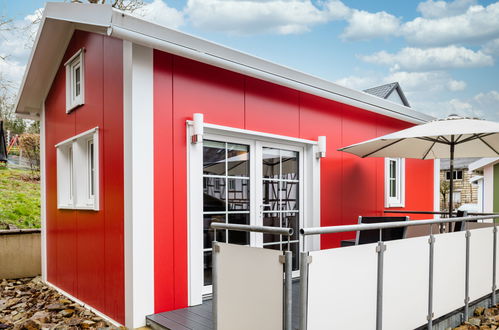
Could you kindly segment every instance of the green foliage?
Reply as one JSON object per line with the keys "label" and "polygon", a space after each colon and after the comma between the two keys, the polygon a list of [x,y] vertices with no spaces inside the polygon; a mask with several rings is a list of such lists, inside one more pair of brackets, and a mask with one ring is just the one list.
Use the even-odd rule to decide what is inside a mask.
{"label": "green foliage", "polygon": [[39,174],[40,164],[40,138],[39,134],[32,134],[26,133],[20,136],[19,141],[20,147],[23,152],[23,156],[29,160],[31,170],[33,175]]}
{"label": "green foliage", "polygon": [[41,198],[40,193],[40,182],[33,178],[30,171],[12,169],[0,166],[0,227],[10,224],[20,228],[40,228],[40,202]]}

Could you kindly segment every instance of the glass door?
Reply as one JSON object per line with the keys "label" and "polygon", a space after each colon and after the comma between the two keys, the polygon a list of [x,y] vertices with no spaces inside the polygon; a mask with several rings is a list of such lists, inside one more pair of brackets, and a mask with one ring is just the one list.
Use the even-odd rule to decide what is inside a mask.
{"label": "glass door", "polygon": [[261,225],[268,226],[286,228],[294,228],[294,235],[289,240],[286,236],[267,234],[263,234],[263,239],[260,245],[266,248],[280,250],[288,250],[288,243],[293,254],[293,271],[299,270],[299,256],[300,248],[299,235],[298,231],[302,222],[302,205],[301,201],[302,195],[301,172],[303,167],[302,156],[302,148],[298,148],[290,146],[270,145],[269,144],[257,143],[257,154],[259,163],[257,167],[257,175],[261,192],[257,199],[259,203]]}

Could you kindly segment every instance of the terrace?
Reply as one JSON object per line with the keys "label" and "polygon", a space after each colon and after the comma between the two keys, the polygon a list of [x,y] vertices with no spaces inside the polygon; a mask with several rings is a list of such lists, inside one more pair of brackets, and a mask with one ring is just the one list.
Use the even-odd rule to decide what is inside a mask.
{"label": "terrace", "polygon": [[[340,248],[300,252],[300,277],[294,281],[291,268],[292,252],[274,250],[214,242],[213,299],[204,301],[200,306],[149,316],[148,323],[152,328],[181,329],[233,329],[237,323],[237,329],[282,329],[287,330],[344,329],[351,328],[353,322],[358,329],[444,329],[450,326],[457,326],[471,315],[472,307],[496,305],[497,271],[497,229],[494,221],[499,215],[484,215],[413,221],[397,221],[341,226],[306,228],[300,230],[302,241],[313,235],[326,235],[348,232],[364,233],[360,241],[372,240],[373,234],[379,237],[376,242]],[[277,234],[290,237],[293,229],[212,223],[214,230],[233,230]],[[418,236],[406,237],[407,229],[426,228]],[[454,223],[457,231],[440,233],[439,227]],[[402,230],[404,239],[395,239],[396,233]]]}

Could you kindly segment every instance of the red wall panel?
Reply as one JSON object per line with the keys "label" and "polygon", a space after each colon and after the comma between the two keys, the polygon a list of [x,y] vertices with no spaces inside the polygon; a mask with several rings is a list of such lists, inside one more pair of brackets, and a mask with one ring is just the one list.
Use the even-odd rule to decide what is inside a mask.
{"label": "red wall panel", "polygon": [[[193,113],[200,112],[205,115],[205,121],[209,123],[314,140],[320,135],[327,135],[327,157],[321,160],[321,222],[323,226],[356,223],[359,215],[382,215],[384,208],[384,159],[362,159],[355,156],[337,151],[338,148],[411,126],[411,124],[350,106],[304,93],[187,59],[154,51],[155,151],[155,237],[162,240],[155,243],[156,273],[155,304],[157,312],[184,307],[187,303],[187,205],[186,120],[191,119]],[[406,160],[406,209],[433,210],[433,161]],[[353,238],[353,232],[321,237],[322,248],[338,247],[341,239]]]}
{"label": "red wall panel", "polygon": [[[124,323],[124,279],[123,230],[123,140],[122,41],[99,35],[76,30],[70,42],[45,102],[46,133],[47,205],[47,247],[48,281],[121,323]],[[99,127],[100,173],[100,211],[57,210],[56,150],[54,144],[94,127]],[[63,63],[77,51],[85,47],[85,104],[66,115],[65,108],[65,71]]]}

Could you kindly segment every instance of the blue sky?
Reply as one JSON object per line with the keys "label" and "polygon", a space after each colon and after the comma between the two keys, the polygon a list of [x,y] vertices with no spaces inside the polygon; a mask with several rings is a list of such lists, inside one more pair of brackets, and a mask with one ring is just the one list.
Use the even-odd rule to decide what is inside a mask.
{"label": "blue sky", "polygon": [[[413,108],[435,116],[442,117],[452,113],[499,121],[499,2],[471,0],[438,1],[430,0],[418,1],[318,0],[151,0],[135,14],[165,25],[356,89],[363,89],[394,81],[399,82]],[[0,73],[15,82],[19,80],[29,52],[29,41],[25,41],[27,33],[20,35],[0,31],[0,56],[8,55],[8,63],[0,64]],[[29,21],[33,13],[44,5],[45,1],[31,0],[0,0],[0,15],[12,18],[20,25]]]}

